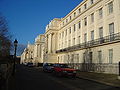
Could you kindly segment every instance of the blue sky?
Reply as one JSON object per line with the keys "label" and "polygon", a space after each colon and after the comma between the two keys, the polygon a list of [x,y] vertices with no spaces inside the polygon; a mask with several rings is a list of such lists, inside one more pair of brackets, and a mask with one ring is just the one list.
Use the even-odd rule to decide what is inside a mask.
{"label": "blue sky", "polygon": [[45,28],[49,21],[55,18],[61,18],[68,14],[71,10],[75,8],[82,0],[0,0],[0,12],[1,12],[3,16],[5,16],[8,22],[9,29],[12,35],[13,35],[13,39],[16,38],[17,38],[19,43],[22,44],[27,44],[29,40],[32,43],[34,43],[34,39],[35,39],[37,35],[42,34],[45,32]]}

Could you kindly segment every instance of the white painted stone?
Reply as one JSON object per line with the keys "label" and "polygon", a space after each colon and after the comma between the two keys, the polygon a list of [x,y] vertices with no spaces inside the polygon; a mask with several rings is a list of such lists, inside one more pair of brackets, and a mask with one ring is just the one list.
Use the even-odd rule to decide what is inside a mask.
{"label": "white painted stone", "polygon": [[120,80],[120,76],[118,76],[119,81]]}

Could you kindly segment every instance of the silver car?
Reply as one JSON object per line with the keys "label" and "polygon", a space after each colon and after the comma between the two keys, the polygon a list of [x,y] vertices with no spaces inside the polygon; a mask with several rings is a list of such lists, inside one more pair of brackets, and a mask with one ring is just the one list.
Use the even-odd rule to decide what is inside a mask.
{"label": "silver car", "polygon": [[51,63],[44,63],[43,66],[43,71],[46,72],[52,72],[53,70],[53,64]]}

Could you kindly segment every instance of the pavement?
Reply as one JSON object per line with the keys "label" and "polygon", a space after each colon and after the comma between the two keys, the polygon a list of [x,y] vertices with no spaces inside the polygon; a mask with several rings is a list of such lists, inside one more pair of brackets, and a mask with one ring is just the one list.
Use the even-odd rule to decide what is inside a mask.
{"label": "pavement", "polygon": [[[80,78],[89,80],[93,81],[104,84],[116,87],[120,87],[120,79],[118,79],[118,75],[114,74],[98,73],[92,72],[83,72],[78,70],[77,73],[77,78]],[[38,68],[43,68],[41,67],[35,67]]]}
{"label": "pavement", "polygon": [[80,78],[90,80],[101,83],[112,86],[119,87],[120,87],[120,79],[118,79],[118,75],[112,74],[99,73],[91,72],[86,72],[78,71],[77,73],[77,77]]}

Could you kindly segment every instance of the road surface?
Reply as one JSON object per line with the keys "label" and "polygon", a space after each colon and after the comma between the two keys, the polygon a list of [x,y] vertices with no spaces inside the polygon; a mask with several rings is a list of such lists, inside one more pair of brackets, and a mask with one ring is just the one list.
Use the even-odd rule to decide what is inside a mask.
{"label": "road surface", "polygon": [[31,67],[24,66],[22,65],[18,65],[17,68],[14,84],[15,84],[14,86],[14,90],[120,90],[120,88],[110,86],[103,84],[88,80],[76,78],[75,80],[75,78],[59,77],[54,76],[50,73],[44,73],[41,68]]}

